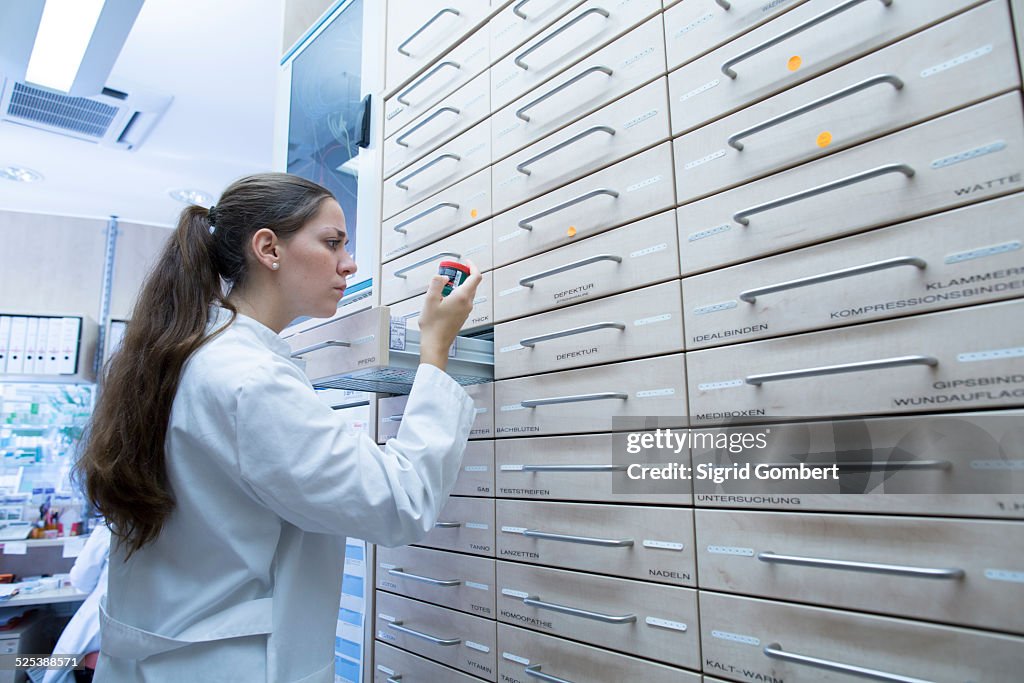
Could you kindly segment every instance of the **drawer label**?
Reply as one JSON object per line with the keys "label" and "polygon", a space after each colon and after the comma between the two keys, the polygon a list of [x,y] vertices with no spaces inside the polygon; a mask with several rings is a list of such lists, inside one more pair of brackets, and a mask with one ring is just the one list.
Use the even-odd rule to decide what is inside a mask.
{"label": "drawer label", "polygon": [[921,78],[926,78],[956,67],[991,53],[994,47],[990,44],[980,47],[947,61],[922,70],[920,74]]}
{"label": "drawer label", "polygon": [[624,68],[629,68],[635,65],[651,54],[655,53],[655,48],[652,46],[648,46],[639,52],[622,61],[621,66]]}
{"label": "drawer label", "polygon": [[536,552],[512,550],[510,549],[502,549],[501,554],[502,556],[534,559],[540,559],[540,555]]}
{"label": "drawer label", "polygon": [[[525,410],[526,408],[520,404],[510,404],[501,406],[500,410],[503,412],[515,411],[520,410]],[[504,427],[499,429],[505,429]]]}
{"label": "drawer label", "polygon": [[520,344],[514,344],[502,347],[499,350],[500,353],[504,353],[521,350],[521,349],[526,348]]}
{"label": "drawer label", "polygon": [[475,589],[485,591],[489,591],[489,586],[486,584],[470,581],[465,581],[465,586]]}
{"label": "drawer label", "polygon": [[738,634],[717,630],[713,630],[712,633],[713,637],[729,641],[758,646],[760,645],[760,640],[756,637]]}
{"label": "drawer label", "polygon": [[663,175],[656,175],[628,186],[625,191],[629,193],[639,190],[657,183],[663,179]]}
{"label": "drawer label", "polygon": [[646,617],[645,623],[650,626],[686,632],[688,626],[684,623],[676,621],[654,617]]}
{"label": "drawer label", "polygon": [[672,316],[673,315],[665,313],[660,315],[639,319],[633,321],[633,326],[641,326],[671,320]]}
{"label": "drawer label", "polygon": [[386,570],[395,569],[396,565],[389,563],[379,563],[379,568]]}
{"label": "drawer label", "polygon": [[625,129],[629,129],[634,127],[645,121],[657,116],[660,111],[657,109],[653,109],[629,120],[624,123],[622,127]]}
{"label": "drawer label", "polygon": [[378,664],[376,667],[377,670],[382,672],[389,676],[395,676],[395,671],[382,665]]}
{"label": "drawer label", "polygon": [[678,101],[682,102],[713,88],[720,84],[721,80],[716,78],[678,97]]}
{"label": "drawer label", "polygon": [[462,469],[467,472],[488,472],[488,466],[484,465],[469,465],[471,466],[466,466]]}
{"label": "drawer label", "polygon": [[673,39],[677,39],[713,19],[715,15],[712,13],[708,13],[682,27],[673,34]]}
{"label": "drawer label", "polygon": [[[1017,240],[952,254],[945,257],[944,263],[949,264],[954,264],[969,260],[987,257],[1019,250],[1022,248],[1022,242]],[[1010,269],[1013,270],[1024,270],[1024,269]]]}
{"label": "drawer label", "polygon": [[707,552],[713,554],[719,554],[740,556],[753,557],[755,551],[751,548],[709,545],[707,548]]}
{"label": "drawer label", "polygon": [[634,251],[629,254],[629,258],[636,258],[659,252],[664,251],[668,248],[668,243],[661,243],[640,250]]}
{"label": "drawer label", "polygon": [[654,577],[672,579],[679,581],[690,581],[691,577],[690,574],[673,570],[653,569],[648,569],[648,575]]}
{"label": "drawer label", "polygon": [[[982,377],[937,381],[932,384],[932,388],[938,391],[961,389],[980,389],[966,392],[906,397],[896,397],[892,399],[893,405],[899,407],[929,405],[941,405],[1024,398],[1024,378],[1024,374],[1013,374],[1013,375]],[[1018,385],[1011,388],[995,389],[1002,385]]]}
{"label": "drawer label", "polygon": [[490,649],[488,646],[472,641],[467,640],[463,643],[469,648],[485,653],[489,653]]}
{"label": "drawer label", "polygon": [[509,610],[501,610],[500,615],[506,619],[511,620],[515,622],[546,629],[554,630],[552,622],[532,617]]}
{"label": "drawer label", "polygon": [[693,310],[694,314],[701,315],[737,308],[738,304],[736,300],[727,301],[718,303],[695,308]]}
{"label": "drawer label", "polygon": [[498,294],[499,297],[503,297],[527,289],[526,287],[520,286],[517,286],[500,291]]}
{"label": "drawer label", "polygon": [[502,526],[500,530],[504,533],[511,533],[522,534],[528,529],[524,527]]}
{"label": "drawer label", "polygon": [[512,239],[524,236],[528,233],[528,231],[520,228],[513,232],[503,235],[498,238],[499,243],[505,242]]}
{"label": "drawer label", "polygon": [[688,241],[693,242],[718,234],[732,230],[732,224],[724,224],[708,229],[692,233],[688,237]]}
{"label": "drawer label", "polygon": [[[505,495],[543,496],[550,496],[551,494],[549,489],[516,488],[501,487],[500,492]],[[522,466],[519,466],[520,470]]]}
{"label": "drawer label", "polygon": [[734,379],[736,380],[731,380],[708,383],[703,383],[698,385],[698,389],[701,391],[706,391],[738,387],[745,386],[746,382],[742,379]]}
{"label": "drawer label", "polygon": [[652,398],[657,397],[670,396],[675,394],[675,389],[670,387],[670,388],[646,390],[636,392],[636,398]]}
{"label": "drawer label", "polygon": [[995,470],[1018,471],[1024,471],[1024,460],[972,460],[969,467],[976,470]]}
{"label": "drawer label", "polygon": [[684,165],[684,170],[691,170],[707,163],[723,157],[727,154],[727,150],[723,148],[704,157],[688,162]]}
{"label": "drawer label", "polygon": [[762,323],[738,328],[728,329],[702,335],[693,336],[693,342],[701,342],[728,338],[747,335],[757,332],[767,331],[769,327],[767,323]]}
{"label": "drawer label", "polygon": [[482,523],[472,522],[468,522],[465,524],[466,528],[478,530],[488,530],[489,528],[488,524]]}
{"label": "drawer label", "polygon": [[676,542],[653,540],[643,540],[643,546],[647,548],[671,550],[676,551],[682,551],[684,548],[684,544]]}
{"label": "drawer label", "polygon": [[983,572],[986,578],[992,580],[1013,582],[1020,583],[1024,583],[1024,571],[1017,571],[994,569],[987,569]]}
{"label": "drawer label", "polygon": [[1024,356],[1024,347],[1009,348],[963,353],[958,354],[957,358],[958,362],[973,362],[1011,358],[1016,358]]}
{"label": "drawer label", "polygon": [[515,662],[522,665],[527,666],[530,664],[530,660],[508,652],[503,652],[502,657],[507,660]]}
{"label": "drawer label", "polygon": [[503,588],[501,591],[502,595],[522,599],[526,599],[530,597],[529,593],[513,589]]}
{"label": "drawer label", "polygon": [[988,144],[935,160],[929,166],[934,169],[938,169],[966,161],[992,153],[1003,151],[1007,146],[1004,140],[998,140]]}

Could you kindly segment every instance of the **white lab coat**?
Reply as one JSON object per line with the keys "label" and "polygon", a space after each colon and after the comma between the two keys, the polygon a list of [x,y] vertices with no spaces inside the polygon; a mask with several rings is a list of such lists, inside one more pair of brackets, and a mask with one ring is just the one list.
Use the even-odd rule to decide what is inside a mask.
{"label": "white lab coat", "polygon": [[[334,680],[334,645],[346,535],[391,547],[419,541],[432,527],[455,481],[475,411],[466,391],[437,367],[420,364],[398,436],[382,448],[365,434],[348,430],[343,419],[318,399],[283,339],[255,320],[241,315],[227,331],[201,348],[187,361],[173,405],[166,442],[168,479],[177,504],[155,541],[127,559],[116,540],[111,550],[108,597],[101,607],[102,636],[96,683],[197,681],[328,683]],[[228,311],[215,307],[209,330],[228,321]]]}
{"label": "white lab coat", "polygon": [[[100,632],[99,602],[106,592],[108,569],[108,553],[110,545],[110,530],[104,525],[98,525],[91,533],[70,572],[70,580],[74,588],[88,595],[65,627],[53,650],[53,654],[81,656],[99,650]],[[30,678],[41,683],[69,683],[74,681],[73,671],[69,669],[47,669],[30,672]]]}

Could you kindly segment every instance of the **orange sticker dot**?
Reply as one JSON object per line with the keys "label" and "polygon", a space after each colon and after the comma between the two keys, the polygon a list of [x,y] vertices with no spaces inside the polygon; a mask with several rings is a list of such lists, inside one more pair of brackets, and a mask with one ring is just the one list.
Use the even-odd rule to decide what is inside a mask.
{"label": "orange sticker dot", "polygon": [[476,209],[472,209],[470,213],[470,214],[472,218],[476,218],[478,214],[478,210]]}
{"label": "orange sticker dot", "polygon": [[832,141],[832,134],[827,131],[822,131],[817,137],[816,142],[819,147],[823,148],[828,146]]}
{"label": "orange sticker dot", "polygon": [[795,55],[790,57],[787,63],[787,67],[789,71],[794,72],[800,68],[802,64],[802,59],[799,55]]}
{"label": "orange sticker dot", "polygon": [[577,231],[576,230],[574,226],[570,226],[567,232],[568,237],[573,237],[575,236]]}

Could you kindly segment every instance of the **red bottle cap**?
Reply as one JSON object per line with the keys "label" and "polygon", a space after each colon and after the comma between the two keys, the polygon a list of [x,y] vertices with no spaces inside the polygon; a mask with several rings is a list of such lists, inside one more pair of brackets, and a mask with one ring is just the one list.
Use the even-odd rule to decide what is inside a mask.
{"label": "red bottle cap", "polygon": [[458,262],[452,261],[442,261],[438,264],[440,268],[452,268],[460,271],[468,275],[471,273],[470,268],[467,266]]}

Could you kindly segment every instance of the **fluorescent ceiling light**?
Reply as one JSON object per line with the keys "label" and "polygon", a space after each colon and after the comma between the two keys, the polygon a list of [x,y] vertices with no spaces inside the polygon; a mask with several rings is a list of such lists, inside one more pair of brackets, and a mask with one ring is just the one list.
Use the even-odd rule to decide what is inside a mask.
{"label": "fluorescent ceiling light", "polygon": [[211,195],[200,190],[190,189],[177,189],[169,191],[169,194],[173,199],[189,205],[198,205],[208,207],[213,204],[213,199]]}
{"label": "fluorescent ceiling light", "polygon": [[9,166],[4,168],[0,168],[0,178],[10,181],[28,183],[40,181],[43,179],[42,174],[28,168],[13,166]]}
{"label": "fluorescent ceiling light", "polygon": [[104,6],[104,0],[47,0],[43,12],[35,42],[26,72],[26,80],[32,83],[64,92],[70,92]]}

